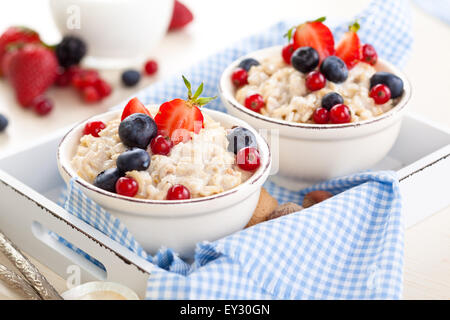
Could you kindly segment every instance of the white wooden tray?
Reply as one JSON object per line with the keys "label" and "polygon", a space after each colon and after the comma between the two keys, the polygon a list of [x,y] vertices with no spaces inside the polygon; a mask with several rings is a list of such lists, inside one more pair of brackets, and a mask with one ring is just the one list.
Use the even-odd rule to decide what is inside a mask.
{"label": "white wooden tray", "polygon": [[[53,136],[19,152],[0,156],[0,229],[23,250],[64,278],[68,277],[67,268],[72,265],[80,265],[82,282],[100,279],[121,283],[136,291],[142,298],[145,294],[146,281],[152,270],[152,265],[118,244],[97,230],[67,212],[56,204],[65,184],[58,174],[56,160],[56,150],[60,140],[67,129],[63,129]],[[407,228],[450,204],[450,130],[439,127],[414,115],[408,115],[404,120],[399,138],[387,157],[373,169],[389,169],[398,171],[403,199]],[[103,264],[106,272],[80,255],[69,249],[47,234],[50,229]]]}

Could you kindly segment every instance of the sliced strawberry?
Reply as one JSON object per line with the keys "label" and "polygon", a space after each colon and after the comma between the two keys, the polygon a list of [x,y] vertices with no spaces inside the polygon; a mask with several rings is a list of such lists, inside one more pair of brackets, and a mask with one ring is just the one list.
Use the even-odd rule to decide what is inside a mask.
{"label": "sliced strawberry", "polygon": [[357,33],[359,29],[360,25],[356,22],[349,27],[349,31],[345,33],[342,39],[339,43],[336,49],[336,55],[342,59],[346,64],[349,69],[355,66],[361,60],[362,56],[361,47],[361,43]]}
{"label": "sliced strawberry", "polygon": [[191,137],[191,132],[198,134],[203,126],[203,115],[199,108],[201,106],[206,104],[214,98],[199,98],[200,95],[203,89],[203,82],[192,96],[192,93],[190,84],[183,75],[183,79],[188,89],[188,100],[176,99],[163,103],[160,107],[158,112],[154,119],[157,125],[159,132],[165,136],[169,136],[172,141],[175,144],[188,141]]}
{"label": "sliced strawberry", "polygon": [[301,47],[307,46],[312,47],[318,52],[320,57],[320,61],[331,55],[333,55],[335,51],[334,46],[334,40],[332,32],[330,30],[323,22],[326,19],[323,17],[313,21],[307,22],[297,27],[296,28],[293,37],[294,49]]}
{"label": "sliced strawberry", "polygon": [[198,107],[190,104],[184,100],[180,99],[175,99],[161,105],[158,113],[155,117],[155,121],[159,130],[171,138],[172,141],[176,144],[180,142],[185,142],[189,140],[190,136],[189,132],[199,133],[202,127],[203,121],[203,115]]}
{"label": "sliced strawberry", "polygon": [[137,99],[139,98],[132,98],[125,107],[122,114],[121,118],[121,122],[122,121],[129,116],[136,113],[141,113],[146,114],[152,117],[150,113],[146,107]]}
{"label": "sliced strawberry", "polygon": [[180,29],[187,25],[188,24],[193,20],[193,15],[191,11],[183,4],[177,0],[175,0],[174,5],[174,7],[172,17],[169,27],[169,31]]}

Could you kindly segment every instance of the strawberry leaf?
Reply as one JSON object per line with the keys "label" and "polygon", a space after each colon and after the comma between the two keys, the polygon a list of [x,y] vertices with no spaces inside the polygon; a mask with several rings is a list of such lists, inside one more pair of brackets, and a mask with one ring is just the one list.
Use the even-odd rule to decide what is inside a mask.
{"label": "strawberry leaf", "polygon": [[188,91],[188,98],[190,99],[192,95],[192,91],[190,82],[188,81],[184,75],[182,75],[182,77],[186,87],[187,87]]}
{"label": "strawberry leaf", "polygon": [[283,36],[283,37],[287,37],[289,43],[291,41],[293,33],[297,27],[298,26],[294,26],[290,28]]}
{"label": "strawberry leaf", "polygon": [[327,19],[326,18],[324,15],[323,17],[321,17],[311,22],[323,22]]}
{"label": "strawberry leaf", "polygon": [[199,97],[203,90],[203,82],[202,82],[196,91],[193,97],[191,98],[194,100],[195,100]]}
{"label": "strawberry leaf", "polygon": [[199,98],[196,100],[196,104],[200,106],[206,105],[208,103],[216,99],[218,97],[214,96],[216,97],[207,97]]}
{"label": "strawberry leaf", "polygon": [[188,90],[188,97],[187,102],[189,102],[193,105],[202,106],[217,98],[218,97],[206,97],[200,98],[200,96],[203,91],[204,86],[203,81],[200,85],[195,92],[193,96],[192,94],[192,90],[190,82],[188,81],[184,75],[182,77],[185,84]]}
{"label": "strawberry leaf", "polygon": [[359,25],[358,21],[355,21],[354,23],[349,26],[349,31],[356,32],[358,32],[360,28],[360,23]]}

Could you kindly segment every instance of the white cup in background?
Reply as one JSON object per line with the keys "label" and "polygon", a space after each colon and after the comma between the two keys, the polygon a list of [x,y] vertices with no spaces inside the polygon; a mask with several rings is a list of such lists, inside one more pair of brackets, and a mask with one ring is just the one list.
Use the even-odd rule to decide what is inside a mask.
{"label": "white cup in background", "polygon": [[150,56],[152,50],[166,34],[173,10],[174,0],[50,0],[51,11],[55,22],[62,35],[74,35],[83,39],[88,47],[88,56],[83,60],[84,64],[91,67],[112,69],[123,68],[140,65]]}

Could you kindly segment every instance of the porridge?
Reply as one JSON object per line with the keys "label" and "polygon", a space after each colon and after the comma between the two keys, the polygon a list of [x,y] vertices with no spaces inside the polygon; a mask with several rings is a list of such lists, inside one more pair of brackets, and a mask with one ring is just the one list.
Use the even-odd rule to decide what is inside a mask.
{"label": "porridge", "polygon": [[[251,131],[241,127],[226,129],[221,124],[202,112],[194,103],[195,99],[190,96],[188,101],[177,99],[164,104],[157,110],[148,111],[136,98],[130,101],[121,116],[106,122],[92,122],[88,123],[72,161],[72,166],[81,178],[105,190],[132,197],[157,200],[178,200],[208,196],[220,193],[233,188],[247,180],[259,166],[260,162],[255,137]],[[175,115],[200,121],[199,126],[189,125],[184,121],[172,121]],[[176,132],[183,128],[184,134],[180,135]]]}
{"label": "porridge", "polygon": [[313,123],[312,117],[315,110],[321,106],[322,98],[328,93],[336,92],[342,96],[345,105],[350,108],[352,122],[373,118],[389,110],[395,105],[392,99],[383,104],[376,104],[369,96],[370,79],[376,72],[373,66],[360,62],[349,71],[347,80],[343,83],[335,83],[328,81],[323,89],[315,91],[309,91],[305,84],[305,75],[299,72],[289,65],[285,64],[281,56],[276,56],[262,60],[261,65],[252,67],[248,74],[248,84],[236,91],[236,100],[245,106],[246,97],[259,93],[265,101],[265,106],[260,110],[261,114],[278,119],[295,122]]}
{"label": "porridge", "polygon": [[[390,73],[376,71],[377,56],[374,48],[370,44],[361,45],[357,34],[358,24],[353,24],[335,49],[331,31],[320,21],[312,21],[299,26],[291,31],[292,41],[280,51],[259,61],[252,58],[243,59],[230,77],[236,88],[235,97],[238,102],[251,110],[272,118],[293,122],[322,124],[355,122],[369,119],[379,116],[395,107],[403,90],[403,84],[400,78]],[[316,37],[316,30],[320,30],[320,36]]]}

